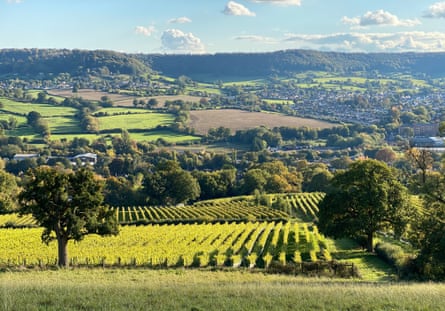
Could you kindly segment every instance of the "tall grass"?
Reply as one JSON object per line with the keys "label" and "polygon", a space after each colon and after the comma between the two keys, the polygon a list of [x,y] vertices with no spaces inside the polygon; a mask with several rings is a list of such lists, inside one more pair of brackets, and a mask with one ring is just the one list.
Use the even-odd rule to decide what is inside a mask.
{"label": "tall grass", "polygon": [[342,310],[445,310],[445,284],[418,284],[362,283],[351,281],[336,281],[325,279],[307,279],[276,275],[268,275],[240,271],[236,272],[219,272],[188,270],[94,270],[76,270],[9,272],[0,273],[0,309],[5,310],[183,310]]}

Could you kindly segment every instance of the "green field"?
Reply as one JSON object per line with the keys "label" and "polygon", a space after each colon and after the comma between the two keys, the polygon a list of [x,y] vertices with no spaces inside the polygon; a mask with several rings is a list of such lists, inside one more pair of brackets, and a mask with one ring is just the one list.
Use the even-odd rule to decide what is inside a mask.
{"label": "green field", "polygon": [[378,284],[336,280],[253,273],[246,271],[203,271],[182,269],[178,270],[160,270],[80,269],[73,270],[10,272],[0,272],[0,300],[2,310],[115,310],[198,311],[211,310],[226,311],[315,310],[358,310],[362,311],[375,310],[445,310],[445,285],[430,283],[382,283]]}
{"label": "green field", "polygon": [[[141,141],[155,142],[161,138],[167,142],[175,144],[178,143],[185,143],[189,142],[198,141],[201,139],[199,136],[195,136],[182,134],[166,130],[155,130],[139,133],[129,133],[130,138],[136,141]],[[50,140],[62,140],[60,139],[72,140],[75,138],[80,138],[89,140],[91,142],[100,138],[101,137],[110,138],[110,134],[56,134],[51,134]],[[36,136],[29,132],[29,136],[25,136],[31,139]],[[111,134],[111,136],[119,136],[119,134]]]}
{"label": "green field", "polygon": [[71,117],[65,116],[67,117],[61,116],[63,117],[56,117],[52,117],[46,118],[47,121],[52,134],[78,133],[82,131],[78,119]]}
{"label": "green field", "polygon": [[45,104],[31,103],[19,102],[15,101],[5,98],[0,98],[0,102],[4,104],[2,110],[25,116],[32,111],[36,111],[40,113],[43,117],[58,116],[70,116],[74,115],[77,111],[76,109],[69,107],[65,107],[61,106],[59,107],[51,105]]}
{"label": "green field", "polygon": [[166,130],[155,130],[151,131],[142,133],[130,133],[131,139],[138,141],[147,141],[154,142],[158,140],[158,139],[162,139],[169,143],[180,143],[193,142],[197,142],[201,140],[201,136],[196,136],[178,133]]}
{"label": "green field", "polygon": [[174,119],[173,115],[164,113],[148,113],[144,114],[139,114],[119,115],[107,116],[98,118],[99,120],[99,126],[100,130],[123,129],[129,130],[132,129],[152,129],[160,125],[168,125],[173,123]]}
{"label": "green field", "polygon": [[102,108],[93,114],[93,115],[97,115],[101,113],[104,113],[109,115],[126,114],[144,114],[148,113],[148,111],[144,109],[139,108],[125,107],[105,107],[107,108]]}
{"label": "green field", "polygon": [[26,117],[22,116],[20,116],[5,112],[0,112],[0,120],[5,120],[7,121],[12,117],[16,119],[18,124],[16,125],[20,126],[22,124],[26,124],[27,120]]}

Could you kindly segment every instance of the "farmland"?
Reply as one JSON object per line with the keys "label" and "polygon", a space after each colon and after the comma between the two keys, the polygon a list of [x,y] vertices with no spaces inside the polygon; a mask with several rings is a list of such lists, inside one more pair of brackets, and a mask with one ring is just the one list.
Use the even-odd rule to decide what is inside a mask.
{"label": "farmland", "polygon": [[[173,222],[184,222],[191,223],[195,222],[242,221],[284,221],[291,217],[303,222],[313,220],[318,209],[318,203],[322,198],[324,194],[317,192],[311,193],[279,194],[271,194],[266,197],[272,205],[279,198],[284,198],[287,203],[283,210],[275,209],[260,205],[254,202],[254,196],[243,196],[202,201],[197,202],[192,205],[176,206],[129,206],[113,207],[117,219],[120,224],[153,224]],[[16,227],[33,226],[35,223],[30,215],[19,217],[15,214],[0,215],[0,227],[14,226]]]}
{"label": "farmland", "polygon": [[106,96],[113,102],[114,106],[123,107],[134,107],[133,102],[134,99],[147,101],[151,98],[155,98],[158,102],[159,106],[163,106],[166,101],[171,101],[180,100],[188,102],[198,102],[200,99],[200,97],[187,95],[179,95],[165,96],[161,95],[149,97],[132,96],[124,93],[119,94],[115,93],[110,93],[102,91],[98,91],[90,89],[82,89],[75,93],[70,90],[52,90],[48,93],[51,95],[68,98],[71,97],[81,97],[87,100],[95,101],[99,101],[104,96]]}
{"label": "farmland", "polygon": [[[97,118],[99,130],[108,133],[114,132],[118,133],[123,129],[128,130],[131,138],[137,141],[156,141],[160,138],[169,143],[195,142],[200,140],[200,136],[166,130],[155,129],[159,127],[170,127],[174,122],[174,115],[166,112],[137,108],[133,107],[133,101],[136,97],[123,94],[108,93],[92,90],[80,90],[76,96],[80,96],[90,100],[99,101],[103,96],[107,96],[113,103],[114,107],[102,108],[92,114]],[[50,140],[69,139],[76,137],[86,138],[91,141],[100,137],[101,133],[87,133],[82,130],[79,119],[76,117],[77,109],[63,106],[29,102],[17,101],[7,98],[0,98],[3,107],[0,119],[7,121],[11,118],[17,119],[17,128],[8,131],[9,135],[25,137],[31,142],[40,137],[27,124],[25,116],[32,111],[37,111],[47,122],[51,133]],[[210,128],[227,127],[233,132],[239,130],[263,126],[272,128],[279,126],[319,128],[329,128],[335,124],[322,121],[288,116],[276,113],[254,112],[232,109],[222,109],[220,110],[204,110],[190,111],[190,118],[187,125],[198,135],[206,135]],[[181,100],[197,102],[200,98],[186,95],[178,96],[155,96],[161,108],[165,101]],[[62,90],[50,92],[59,98],[74,96],[71,91]],[[144,99],[142,96],[137,99]]]}
{"label": "farmland", "polygon": [[[0,102],[4,105],[0,114],[0,119],[7,121],[13,117],[17,122],[16,128],[8,131],[9,135],[24,137],[31,141],[40,137],[27,124],[26,115],[32,111],[38,111],[47,122],[51,133],[50,140],[54,140],[80,138],[84,138],[91,141],[104,135],[100,134],[85,133],[80,126],[80,122],[76,116],[77,110],[70,107],[57,106],[46,104],[32,103],[17,101],[6,98],[0,98]],[[98,119],[99,125],[99,131],[114,132],[119,133],[123,128],[131,132],[130,137],[138,141],[155,141],[161,138],[167,142],[172,143],[176,143],[199,140],[198,136],[182,134],[168,130],[157,130],[156,127],[160,126],[167,127],[173,123],[174,116],[168,113],[164,113],[145,109],[139,109],[132,107],[114,107],[100,109],[101,115]],[[132,134],[132,130],[137,130],[133,133]]]}
{"label": "farmland", "polygon": [[[304,224],[297,224],[289,222],[249,222],[245,223],[155,225],[139,226],[122,226],[119,236],[103,238],[96,236],[89,236],[81,243],[70,244],[70,256],[72,265],[105,265],[157,267],[171,267],[246,266],[252,268],[257,266],[262,268],[267,267],[275,260],[285,265],[310,261],[330,260],[331,256],[327,248],[325,238],[318,233],[316,227]],[[3,250],[0,262],[1,266],[34,265],[53,265],[56,260],[56,245],[45,246],[40,240],[41,228],[24,228],[22,229],[1,229],[0,244]]]}
{"label": "farmland", "polygon": [[334,125],[331,123],[317,120],[287,116],[273,113],[253,112],[231,109],[223,109],[221,110],[215,110],[193,111],[190,112],[190,126],[195,128],[196,132],[202,134],[206,134],[210,128],[223,127],[231,129],[233,133],[237,130],[245,129],[262,126],[271,128],[280,126],[299,127],[305,126],[311,128],[328,128]]}
{"label": "farmland", "polygon": [[[392,275],[391,269],[374,255],[365,254],[355,243],[329,240],[319,233],[316,225],[299,219],[311,218],[322,195],[321,193],[299,193],[291,195],[269,195],[271,203],[281,197],[285,199],[290,207],[284,209],[298,218],[290,218],[287,212],[255,205],[252,196],[235,197],[231,199],[223,199],[204,201],[189,206],[167,207],[144,206],[115,208],[116,217],[123,226],[118,236],[112,237],[87,236],[81,243],[70,244],[69,249],[72,266],[114,266],[163,268],[182,267],[224,267],[267,268],[275,263],[300,274],[309,262],[316,264],[318,273],[333,274],[329,262],[335,258],[355,265],[363,279],[376,281],[385,280]],[[41,228],[36,228],[34,220],[29,216],[18,217],[15,213],[0,216],[0,247],[5,250],[0,257],[0,266],[6,267],[29,266],[53,266],[56,261],[56,244],[45,245],[40,242]],[[346,273],[353,274],[352,266],[346,266]]]}
{"label": "farmland", "polygon": [[141,129],[145,130],[154,128],[161,125],[167,126],[173,123],[173,119],[172,115],[163,113],[148,113],[142,114],[138,113],[136,114],[129,114],[124,116],[120,115],[105,116],[99,118],[99,126],[100,130],[107,130],[114,129],[119,130],[124,129],[128,130],[135,129]]}

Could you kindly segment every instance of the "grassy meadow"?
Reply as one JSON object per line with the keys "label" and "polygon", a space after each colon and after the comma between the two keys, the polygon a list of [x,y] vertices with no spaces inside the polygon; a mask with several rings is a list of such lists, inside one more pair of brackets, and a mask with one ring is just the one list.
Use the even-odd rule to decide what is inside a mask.
{"label": "grassy meadow", "polygon": [[69,107],[57,106],[46,104],[32,103],[18,102],[10,99],[4,98],[0,98],[0,102],[4,105],[3,106],[2,110],[6,112],[10,112],[14,114],[18,114],[24,116],[32,111],[38,111],[43,117],[58,116],[69,116],[74,115],[77,111],[76,109]]}
{"label": "grassy meadow", "polygon": [[99,126],[100,130],[120,129],[124,129],[128,130],[133,129],[152,129],[160,125],[167,125],[172,124],[174,120],[174,116],[170,114],[162,113],[148,113],[144,114],[139,114],[117,115],[107,116],[98,118],[99,122]]}
{"label": "grassy meadow", "polygon": [[445,285],[429,283],[372,283],[349,280],[315,279],[249,272],[245,270],[231,271],[209,271],[181,269],[174,270],[114,269],[70,269],[64,270],[29,271],[17,272],[4,271],[0,273],[0,305],[2,310],[167,310],[240,310],[244,311],[253,310],[420,310],[445,310]]}

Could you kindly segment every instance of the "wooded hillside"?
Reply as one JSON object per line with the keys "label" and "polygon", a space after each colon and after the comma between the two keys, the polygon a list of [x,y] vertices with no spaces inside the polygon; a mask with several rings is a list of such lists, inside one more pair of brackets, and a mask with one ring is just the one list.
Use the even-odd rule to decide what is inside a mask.
{"label": "wooded hillside", "polygon": [[289,50],[269,53],[244,53],[201,55],[140,55],[139,58],[151,64],[153,69],[167,75],[174,76],[185,75],[193,77],[195,75],[210,75],[252,77],[278,75],[286,75],[306,71],[325,71],[342,73],[361,72],[370,72],[375,71],[382,74],[400,72],[414,75],[419,74],[425,74],[429,76],[439,76],[445,73],[445,67],[441,66],[445,60],[445,53],[373,53],[375,54],[325,52],[302,50]]}
{"label": "wooded hillside", "polygon": [[152,69],[168,76],[177,77],[183,75],[194,78],[198,76],[219,77],[266,77],[276,75],[280,76],[293,74],[305,71],[325,71],[342,73],[361,72],[386,74],[394,72],[435,77],[445,75],[445,67],[440,65],[445,63],[445,53],[349,53],[327,52],[304,50],[290,50],[265,53],[228,53],[197,55],[149,54],[127,54],[110,51],[97,50],[93,51],[60,49],[2,49],[0,53],[0,76],[6,76],[15,75],[28,76],[68,73],[72,75],[80,75],[88,73],[107,74],[137,74],[148,72]]}

